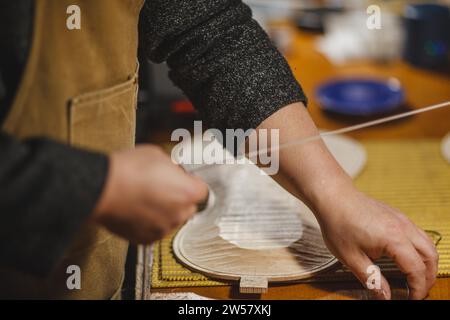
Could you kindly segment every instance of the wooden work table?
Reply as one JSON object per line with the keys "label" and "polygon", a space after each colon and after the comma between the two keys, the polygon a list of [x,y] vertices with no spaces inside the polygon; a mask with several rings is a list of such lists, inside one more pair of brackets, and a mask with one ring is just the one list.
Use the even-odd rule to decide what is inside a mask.
{"label": "wooden work table", "polygon": [[[341,76],[361,75],[385,77],[395,77],[399,79],[406,91],[406,102],[404,109],[415,109],[441,102],[450,100],[450,75],[431,72],[419,69],[400,61],[389,64],[377,64],[370,62],[361,62],[340,66],[333,65],[323,56],[315,50],[315,44],[316,36],[295,30],[293,46],[286,55],[295,75],[303,87],[309,99],[309,111],[318,127],[325,129],[335,129],[364,121],[364,119],[356,119],[326,115],[318,108],[314,95],[315,88],[324,81],[330,78]],[[236,287],[209,287],[162,289],[153,290],[153,292],[194,292],[200,295],[217,299],[242,299],[246,298],[275,299],[346,299],[360,297],[361,286],[356,283],[335,282],[316,284],[295,284],[271,286],[266,294],[258,295],[240,295]],[[450,131],[450,108],[424,114],[376,127],[366,129],[350,134],[356,138],[381,138],[385,139],[398,138],[420,138],[427,137],[440,138]],[[450,299],[450,278],[439,278],[430,293],[429,299]],[[400,288],[405,285],[399,284]]]}

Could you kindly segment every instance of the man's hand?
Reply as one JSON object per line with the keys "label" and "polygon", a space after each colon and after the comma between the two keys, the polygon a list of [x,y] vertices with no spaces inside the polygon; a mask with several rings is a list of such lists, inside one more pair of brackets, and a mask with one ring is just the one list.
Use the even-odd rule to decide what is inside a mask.
{"label": "man's hand", "polygon": [[105,188],[94,213],[93,219],[106,227],[111,231],[135,243],[145,244],[160,239],[182,224],[196,212],[196,204],[206,198],[208,191],[208,187],[202,180],[188,174],[172,162],[169,156],[156,146],[146,145],[130,150],[114,153],[110,158],[110,168]]}
{"label": "man's hand", "polygon": [[[370,198],[351,187],[347,190],[340,190],[333,196],[328,195],[326,200],[319,204],[316,210],[320,212],[317,216],[323,233],[324,239],[329,249],[343,264],[347,266],[365,287],[370,274],[368,267],[374,264],[374,260],[386,255],[392,258],[400,269],[407,277],[411,299],[423,299],[435,282],[437,270],[438,256],[434,244],[424,231],[415,226],[409,219],[397,210],[385,204]],[[375,292],[380,299],[390,299],[391,294],[388,282],[382,276],[381,281],[381,288],[374,288]]]}
{"label": "man's hand", "polygon": [[[372,260],[384,255],[391,256],[402,272],[406,274],[410,290],[410,299],[424,299],[436,279],[438,255],[435,248],[428,236],[397,210],[366,196],[355,189],[351,179],[342,169],[330,153],[322,141],[315,141],[299,146],[280,150],[280,174],[274,177],[282,186],[302,200],[311,208],[320,224],[325,242],[332,253],[353,272],[366,288],[367,278],[371,275],[366,273],[368,266],[373,264]],[[282,108],[264,121],[257,129],[280,129],[280,144],[295,141],[296,139],[315,136],[320,134],[302,103],[297,103]],[[390,290],[386,279],[382,278],[381,289],[377,293],[379,298],[390,298]]]}

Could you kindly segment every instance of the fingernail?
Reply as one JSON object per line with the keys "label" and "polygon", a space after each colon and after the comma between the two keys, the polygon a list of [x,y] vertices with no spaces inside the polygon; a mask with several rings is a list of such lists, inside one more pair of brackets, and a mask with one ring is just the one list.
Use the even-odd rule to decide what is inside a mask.
{"label": "fingernail", "polygon": [[384,289],[379,289],[377,290],[378,289],[374,290],[373,291],[375,295],[377,300],[389,300],[387,293]]}
{"label": "fingernail", "polygon": [[377,290],[377,295],[380,300],[387,300],[386,295],[384,290]]}

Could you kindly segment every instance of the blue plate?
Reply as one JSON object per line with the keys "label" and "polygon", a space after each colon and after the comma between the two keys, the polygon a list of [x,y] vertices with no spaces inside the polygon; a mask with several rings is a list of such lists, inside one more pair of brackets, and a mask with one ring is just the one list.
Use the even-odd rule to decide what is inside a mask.
{"label": "blue plate", "polygon": [[398,107],[403,103],[405,95],[399,81],[393,78],[385,80],[369,79],[356,79],[343,79],[330,81],[320,86],[316,93],[317,99],[322,109],[340,114],[360,116],[368,116],[391,111]]}

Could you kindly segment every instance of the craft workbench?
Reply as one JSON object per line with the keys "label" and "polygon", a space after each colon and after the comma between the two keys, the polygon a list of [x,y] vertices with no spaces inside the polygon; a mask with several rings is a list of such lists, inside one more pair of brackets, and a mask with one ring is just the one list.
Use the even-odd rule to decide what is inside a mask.
{"label": "craft workbench", "polygon": [[[315,50],[315,44],[316,36],[296,30],[292,47],[286,55],[295,75],[303,87],[309,99],[309,112],[319,128],[336,129],[363,121],[349,118],[326,115],[319,109],[314,98],[314,89],[323,81],[337,76],[352,75],[361,75],[398,78],[406,91],[406,99],[405,109],[415,109],[441,102],[450,100],[450,75],[446,73],[437,73],[415,68],[403,62],[398,62],[382,65],[369,62],[361,62],[340,66],[333,65]],[[361,298],[361,286],[355,282],[323,282],[325,283],[279,285],[270,287],[267,293],[260,295],[243,295],[239,294],[237,287],[226,286],[152,289],[152,292],[193,292],[206,297],[217,299],[239,299],[243,298],[280,299],[338,299]],[[407,119],[355,132],[350,135],[358,139],[415,139],[428,138],[441,139],[450,129],[450,109],[446,108]],[[450,277],[438,279],[429,296],[430,299],[450,299]],[[401,280],[397,286],[402,287]]]}

